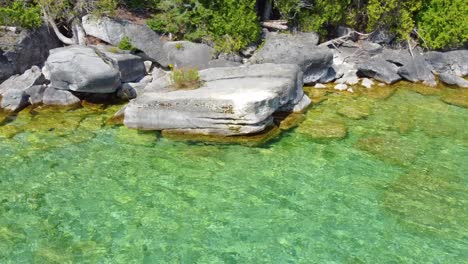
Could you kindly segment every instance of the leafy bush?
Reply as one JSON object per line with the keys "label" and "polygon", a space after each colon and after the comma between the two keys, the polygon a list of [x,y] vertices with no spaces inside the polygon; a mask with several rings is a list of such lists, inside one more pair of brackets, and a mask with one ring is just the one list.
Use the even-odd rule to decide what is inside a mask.
{"label": "leafy bush", "polygon": [[105,15],[109,16],[113,16],[117,13],[116,12],[119,2],[118,0],[98,0],[96,3],[95,9],[93,11],[94,15],[98,16],[99,17]]}
{"label": "leafy bush", "polygon": [[455,0],[451,1],[437,0],[429,0],[420,14],[417,22],[420,34],[430,47],[435,49],[459,47],[468,42],[468,5],[465,0]]}
{"label": "leafy bush", "polygon": [[14,26],[18,26],[23,28],[32,29],[40,27],[42,25],[41,12],[39,6],[27,4],[21,1],[15,1],[9,5],[5,7],[0,7],[0,24],[3,25]]}
{"label": "leafy bush", "polygon": [[414,17],[422,7],[422,0],[369,0],[369,3],[367,7],[368,17],[368,23],[367,28],[369,32],[378,29],[386,29],[396,34],[401,39],[406,39],[415,27],[415,22]]}
{"label": "leafy bush", "polygon": [[250,43],[256,41],[259,37],[261,31],[255,8],[256,0],[161,0],[157,5],[157,14],[147,22],[148,26],[154,30],[161,33],[172,33],[176,39],[185,39],[198,42],[202,41],[209,42],[214,41],[217,50],[224,52],[235,52],[245,47]]}
{"label": "leafy bush", "polygon": [[283,18],[289,20],[291,25],[296,25],[301,31],[316,31],[323,36],[327,35],[338,26],[346,25],[361,31],[371,32],[377,30],[386,30],[392,32],[401,40],[406,40],[417,27],[420,34],[427,42],[430,47],[438,49],[442,48],[459,47],[465,45],[468,40],[468,6],[465,0],[372,0],[361,1],[355,0],[277,0],[276,4]]}
{"label": "leafy bush", "polygon": [[124,36],[120,42],[118,44],[118,48],[122,50],[127,50],[133,52],[134,52],[138,49],[132,45],[131,40],[128,36]]}
{"label": "leafy bush", "polygon": [[173,87],[177,89],[196,89],[200,87],[201,83],[201,82],[198,70],[194,68],[182,68],[176,69],[175,67],[172,71],[171,76],[173,83]]}

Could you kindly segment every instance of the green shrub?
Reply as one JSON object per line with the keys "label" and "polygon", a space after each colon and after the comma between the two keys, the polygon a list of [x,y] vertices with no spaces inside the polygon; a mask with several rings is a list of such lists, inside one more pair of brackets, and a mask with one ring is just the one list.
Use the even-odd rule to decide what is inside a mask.
{"label": "green shrub", "polygon": [[419,33],[424,39],[430,47],[435,49],[460,47],[468,42],[468,5],[465,0],[455,0],[451,1],[437,0],[429,0],[422,11],[419,15],[417,25],[418,23]]}
{"label": "green shrub", "polygon": [[377,30],[387,30],[395,34],[399,40],[407,40],[415,28],[430,47],[435,49],[460,47],[468,43],[468,5],[465,0],[368,0],[364,1],[352,0],[277,0],[276,4],[283,18],[289,20],[290,24],[303,31],[315,31],[324,36],[330,35],[330,30],[335,30],[337,26],[346,25],[362,32],[371,32]]}
{"label": "green shrub", "polygon": [[5,7],[0,7],[0,25],[16,26],[29,29],[39,28],[42,24],[41,13],[39,6],[35,5],[30,5],[25,3],[21,1],[15,1],[9,5]]}
{"label": "green shrub", "polygon": [[369,0],[369,3],[367,7],[368,21],[367,30],[372,31],[378,29],[386,29],[396,34],[399,39],[406,39],[415,27],[415,22],[414,17],[422,7],[422,0]]}
{"label": "green shrub", "polygon": [[174,68],[172,71],[171,76],[173,83],[173,87],[177,89],[196,89],[200,87],[201,86],[201,82],[198,70],[194,68],[186,68],[188,69],[182,68]]}
{"label": "green shrub", "polygon": [[119,2],[119,0],[98,0],[96,3],[95,9],[93,11],[94,15],[100,17],[104,15],[111,16],[115,16],[116,12]]}
{"label": "green shrub", "polygon": [[161,33],[172,33],[175,39],[184,39],[199,42],[203,41],[207,42],[214,41],[217,50],[224,52],[235,52],[245,47],[250,43],[258,40],[261,30],[255,8],[256,0],[161,0],[157,5],[157,12],[152,19],[147,21],[148,26],[154,30]]}
{"label": "green shrub", "polygon": [[118,44],[118,48],[122,50],[127,50],[133,52],[134,52],[138,49],[132,45],[131,40],[128,36],[124,36],[120,42]]}
{"label": "green shrub", "polygon": [[177,43],[175,46],[175,48],[179,50],[184,48],[184,47],[182,43]]}

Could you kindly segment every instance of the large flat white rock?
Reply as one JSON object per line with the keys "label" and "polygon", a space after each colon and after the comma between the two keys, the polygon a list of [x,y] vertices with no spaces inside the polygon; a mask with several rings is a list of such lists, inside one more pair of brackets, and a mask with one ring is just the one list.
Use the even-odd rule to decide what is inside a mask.
{"label": "large flat white rock", "polygon": [[274,64],[262,64],[239,67],[216,68],[199,71],[203,84],[200,88],[192,90],[177,90],[171,87],[169,83],[158,79],[147,87],[142,95],[130,102],[125,111],[124,123],[127,127],[145,130],[167,130],[202,134],[225,135],[242,135],[260,132],[273,123],[272,114],[278,111],[300,111],[309,105],[310,101],[303,93],[302,72],[298,66],[287,64],[282,65]]}

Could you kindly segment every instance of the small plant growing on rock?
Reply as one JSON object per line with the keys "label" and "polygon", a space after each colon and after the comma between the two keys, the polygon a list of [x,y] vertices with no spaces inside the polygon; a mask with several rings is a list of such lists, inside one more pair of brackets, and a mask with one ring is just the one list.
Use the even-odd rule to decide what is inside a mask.
{"label": "small plant growing on rock", "polygon": [[119,48],[115,47],[112,47],[108,50],[112,53],[121,53],[121,50]]}
{"label": "small plant growing on rock", "polygon": [[183,44],[181,43],[177,43],[175,46],[176,49],[180,50],[184,48]]}
{"label": "small plant growing on rock", "polygon": [[173,83],[173,87],[177,89],[196,89],[200,87],[201,85],[201,81],[198,70],[194,68],[174,68],[171,74],[171,78]]}
{"label": "small plant growing on rock", "polygon": [[132,45],[131,40],[128,36],[126,36],[122,38],[122,39],[118,44],[118,48],[122,50],[127,50],[129,51],[134,52],[138,49]]}

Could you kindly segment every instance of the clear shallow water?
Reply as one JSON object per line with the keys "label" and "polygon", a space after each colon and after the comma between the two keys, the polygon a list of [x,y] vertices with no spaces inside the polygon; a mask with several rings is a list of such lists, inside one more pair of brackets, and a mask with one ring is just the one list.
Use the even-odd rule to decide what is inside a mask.
{"label": "clear shallow water", "polygon": [[[443,103],[437,95],[426,96],[401,88],[390,97],[390,93],[353,96],[320,92],[314,96],[329,99],[309,110],[305,123],[265,146],[256,148],[234,145],[212,145],[178,142],[117,127],[102,125],[116,109],[87,108],[59,113],[37,109],[30,113],[23,111],[16,120],[0,127],[0,263],[466,263],[468,243],[468,109]],[[347,129],[347,138],[340,140],[316,140],[316,135],[309,131],[318,124]]]}

